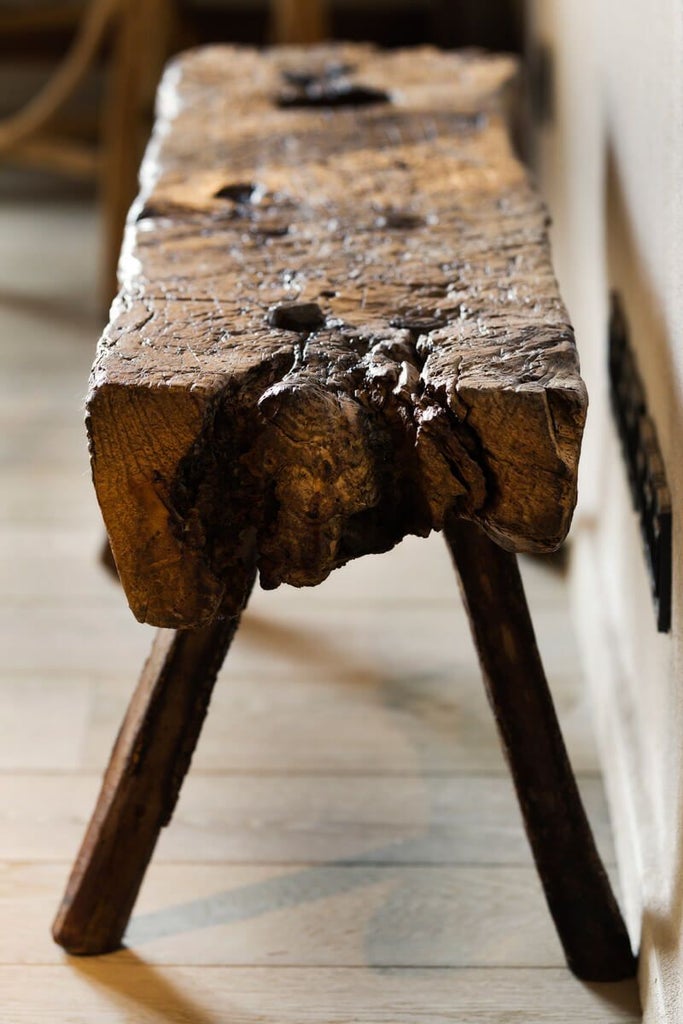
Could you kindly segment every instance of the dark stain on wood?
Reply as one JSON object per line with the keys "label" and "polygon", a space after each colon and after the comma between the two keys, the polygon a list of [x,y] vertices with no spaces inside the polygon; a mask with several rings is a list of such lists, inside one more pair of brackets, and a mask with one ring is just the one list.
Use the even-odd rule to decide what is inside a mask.
{"label": "dark stain on wood", "polygon": [[257,187],[253,183],[241,182],[221,186],[214,194],[215,198],[220,199],[226,199],[238,204],[249,203]]}
{"label": "dark stain on wood", "polygon": [[275,328],[303,333],[309,333],[317,330],[324,326],[326,320],[325,315],[317,303],[281,303],[271,308],[267,317],[268,324]]}
{"label": "dark stain on wood", "polygon": [[276,99],[277,105],[282,108],[329,107],[355,107],[391,103],[391,97],[384,91],[370,86],[343,81],[315,80],[300,89],[280,92]]}

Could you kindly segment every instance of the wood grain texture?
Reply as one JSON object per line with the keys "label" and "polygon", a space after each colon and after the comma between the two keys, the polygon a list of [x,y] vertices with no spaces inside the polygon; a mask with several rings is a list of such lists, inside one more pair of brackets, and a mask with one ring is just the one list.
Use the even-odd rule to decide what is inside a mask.
{"label": "wood grain texture", "polygon": [[100,346],[88,398],[88,425],[95,484],[126,593],[137,618],[163,626],[199,626],[233,601],[228,586],[258,568],[263,586],[318,584],[334,568],[364,553],[387,550],[407,534],[440,529],[448,511],[478,521],[496,540],[513,549],[548,550],[558,546],[568,527],[576,496],[576,467],[586,404],[571,328],[551,271],[544,208],[511,150],[504,110],[514,65],[508,58],[461,56],[427,50],[380,54],[366,46],[307,49],[283,48],[266,54],[220,47],[189,54],[168,70],[161,92],[157,132],[143,168],[143,193],[129,224],[121,274],[123,290]]}
{"label": "wood grain texture", "polygon": [[[148,967],[141,958],[135,964],[112,962],[108,959],[63,967],[0,967],[0,982],[5,1012],[12,1024],[34,1024],[36,1019],[47,1020],[57,1005],[70,1024],[221,1024],[302,1024],[356,1024],[485,1024],[500,1024],[502,1018],[532,1024],[640,1024],[635,986],[619,984],[591,986],[582,984],[561,969],[387,969],[250,967],[246,968]],[[33,993],[27,1008],[26,991]]]}
{"label": "wood grain texture", "polygon": [[205,717],[216,676],[237,626],[237,618],[222,620],[203,630],[174,633],[159,632],[111,754],[98,801],[77,858],[52,929],[55,940],[71,953],[88,954],[108,952],[118,947],[161,828],[169,823]]}
{"label": "wood grain texture", "polygon": [[[507,777],[468,775],[418,778],[414,776],[362,775],[201,774],[193,770],[185,785],[171,824],[161,833],[153,864],[193,864],[200,875],[204,865],[220,863],[247,864],[310,863],[473,865],[530,866],[530,855],[511,785]],[[16,771],[0,779],[0,861],[67,862],[76,853],[98,792],[99,777],[82,771],[63,774],[31,773]],[[599,778],[581,779],[581,788],[605,862],[614,864],[605,800]]]}
{"label": "wood grain texture", "polygon": [[488,695],[515,785],[528,837],[549,906],[572,971],[585,980],[612,981],[635,976],[637,964],[628,934],[606,872],[600,860],[567,755],[536,643],[515,556],[498,548],[477,526],[450,518],[444,531],[455,565],[481,664]]}
{"label": "wood grain texture", "polygon": [[[211,864],[155,865],[149,870],[117,960],[132,962],[140,955],[150,965],[240,966],[379,967],[562,967],[564,960],[533,866],[519,868],[494,865],[445,867],[384,865],[280,864],[267,866]],[[3,919],[18,922],[11,932],[0,932],[0,963],[58,963],[64,958],[45,926],[45,907],[58,899],[64,876],[64,864],[10,865],[0,872],[0,909]]]}

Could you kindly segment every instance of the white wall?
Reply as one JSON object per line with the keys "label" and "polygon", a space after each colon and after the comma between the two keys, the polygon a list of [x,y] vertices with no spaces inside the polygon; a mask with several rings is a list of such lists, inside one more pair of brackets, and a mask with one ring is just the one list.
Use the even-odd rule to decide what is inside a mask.
{"label": "white wall", "polygon": [[[537,154],[539,178],[554,217],[554,251],[560,285],[574,321],[591,402],[580,482],[580,504],[575,524],[572,581],[576,614],[592,688],[617,841],[628,921],[635,944],[642,937],[641,983],[646,1021],[683,1021],[683,644],[680,510],[683,479],[683,4],[672,0],[534,0],[533,33],[549,42],[554,52],[555,118],[541,133]],[[607,295],[610,287],[617,288],[624,302],[650,406],[658,429],[674,504],[674,584],[673,629],[669,637],[657,634],[638,528],[607,403],[606,356]]]}

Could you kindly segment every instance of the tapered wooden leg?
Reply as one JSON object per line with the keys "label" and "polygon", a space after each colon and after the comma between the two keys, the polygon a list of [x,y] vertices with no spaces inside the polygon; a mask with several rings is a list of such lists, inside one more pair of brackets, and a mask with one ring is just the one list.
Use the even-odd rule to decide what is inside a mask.
{"label": "tapered wooden leg", "polygon": [[99,557],[100,565],[106,570],[108,574],[118,581],[118,573],[108,536],[104,535]]}
{"label": "tapered wooden leg", "polygon": [[583,980],[611,981],[633,976],[636,965],[625,926],[597,850],[566,752],[540,658],[515,556],[501,549],[473,524],[452,519],[446,526],[445,534],[457,571],[489,697],[516,788],[528,837],[550,909],[571,970]]}
{"label": "tapered wooden leg", "polygon": [[237,628],[238,618],[222,620],[200,630],[181,631],[159,630],[116,741],[94,813],[75,864],[53,928],[53,939],[72,954],[90,955],[118,949],[161,828],[169,822],[196,745],[218,671]]}

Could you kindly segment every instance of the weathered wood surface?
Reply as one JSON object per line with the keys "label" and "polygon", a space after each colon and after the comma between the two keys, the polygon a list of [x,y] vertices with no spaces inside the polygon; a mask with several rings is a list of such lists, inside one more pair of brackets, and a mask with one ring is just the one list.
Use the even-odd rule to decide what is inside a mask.
{"label": "weathered wood surface", "polygon": [[227,650],[237,628],[238,618],[224,618],[203,630],[158,633],[111,754],[96,807],[72,871],[52,932],[55,941],[72,954],[97,954],[112,951],[119,946],[141,884],[161,830],[170,821],[203,724],[213,687]]}
{"label": "weathered wood surface", "polygon": [[637,970],[630,939],[597,849],[571,768],[541,662],[515,556],[500,549],[475,526],[448,518],[444,532],[457,572],[489,698],[516,790],[528,837],[548,904],[570,967],[577,976],[587,981],[613,981],[634,976]]}
{"label": "weathered wood surface", "polygon": [[334,568],[365,552],[386,550],[407,534],[440,529],[448,512],[475,520],[498,542],[514,550],[550,550],[562,542],[576,497],[576,469],[586,404],[571,328],[551,270],[544,209],[510,147],[504,106],[515,64],[506,58],[443,54],[430,50],[378,54],[367,46],[304,50],[283,48],[266,54],[221,47],[190,53],[168,71],[161,91],[158,129],[143,169],[143,195],[131,218],[121,269],[123,290],[99,349],[88,400],[88,423],[95,484],[126,594],[137,617],[160,626],[195,626],[239,607],[255,564],[264,586],[317,584]]}

